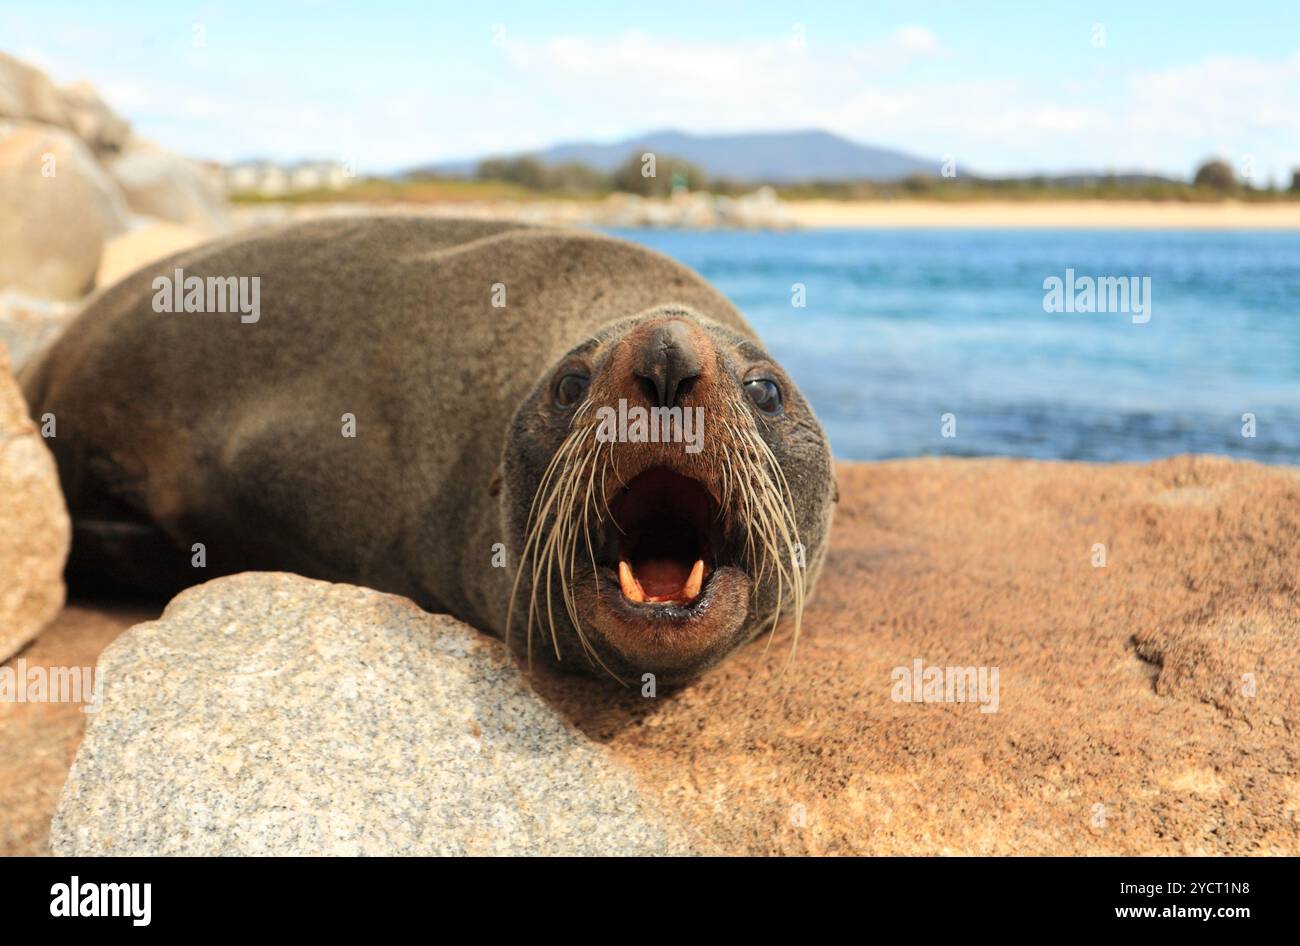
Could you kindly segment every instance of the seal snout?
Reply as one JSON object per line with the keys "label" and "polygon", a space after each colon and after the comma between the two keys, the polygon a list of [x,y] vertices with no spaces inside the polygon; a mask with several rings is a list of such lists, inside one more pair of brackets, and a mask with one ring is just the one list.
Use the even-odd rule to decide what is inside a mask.
{"label": "seal snout", "polygon": [[688,325],[680,319],[672,319],[649,327],[648,336],[637,340],[639,344],[632,368],[633,374],[642,381],[653,407],[672,407],[687,394],[694,382],[703,372],[702,361],[698,349],[698,343]]}

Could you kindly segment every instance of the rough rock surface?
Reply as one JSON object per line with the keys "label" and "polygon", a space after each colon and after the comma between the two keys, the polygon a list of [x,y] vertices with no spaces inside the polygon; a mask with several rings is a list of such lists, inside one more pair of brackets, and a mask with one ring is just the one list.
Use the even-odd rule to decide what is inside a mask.
{"label": "rough rock surface", "polygon": [[34,298],[9,290],[0,290],[0,342],[8,349],[12,373],[17,377],[26,363],[55,340],[80,311],[81,303]]}
{"label": "rough rock surface", "polygon": [[224,207],[224,196],[200,167],[194,162],[166,151],[147,141],[132,138],[122,154],[110,163],[111,172],[122,190],[130,207],[134,212],[209,232],[219,232],[228,225]]}
{"label": "rough rock surface", "polygon": [[248,573],[207,583],[175,598],[159,621],[136,626],[103,652],[98,666],[105,679],[104,706],[90,721],[51,827],[52,849],[59,854],[571,854],[687,852],[689,844],[650,808],[627,771],[569,725],[533,693],[500,644],[447,617],[428,615],[403,598],[276,573]]}
{"label": "rough rock surface", "polygon": [[0,117],[14,120],[40,122],[63,126],[67,126],[69,119],[64,99],[52,82],[39,70],[24,63],[5,53],[0,52]]}
{"label": "rough rock surface", "polygon": [[[781,678],[789,638],[779,636],[766,657],[757,643],[686,690],[650,701],[631,693],[602,699],[592,684],[558,678],[543,688],[584,729],[628,761],[707,837],[728,853],[1300,854],[1300,470],[1206,457],[1180,457],[1147,465],[1100,465],[1001,460],[916,460],[838,466],[840,494],[830,556],[791,668]],[[976,704],[893,702],[891,671],[919,659],[928,665],[999,667],[1000,707],[985,715]],[[1093,567],[1095,543],[1106,545],[1106,566]]]}
{"label": "rough rock surface", "polygon": [[27,405],[9,369],[7,352],[0,342],[0,661],[6,660],[40,632],[43,627],[57,615],[64,602],[63,569],[70,544],[70,523],[59,485],[55,461],[28,414]]}
{"label": "rough rock surface", "polygon": [[[791,668],[780,677],[785,637],[766,656],[757,642],[688,688],[650,700],[599,682],[534,673],[533,682],[586,732],[639,772],[647,790],[660,792],[664,814],[688,821],[726,852],[1170,854],[1195,853],[1300,853],[1300,471],[1197,456],[1147,465],[1100,465],[999,460],[916,460],[838,466],[841,496],[827,566]],[[1000,669],[1000,710],[982,715],[973,704],[904,704],[891,701],[891,670],[919,658],[937,665],[994,665]],[[96,612],[70,610],[31,650],[66,630],[70,663],[92,663],[106,633]],[[48,826],[27,823],[42,810],[0,806],[0,836],[40,837]],[[38,712],[9,725],[0,713],[0,745],[37,745]],[[51,798],[66,771],[52,763],[25,768]],[[76,744],[61,742],[45,751],[69,759]],[[1106,566],[1092,567],[1097,542],[1106,544]],[[1241,679],[1254,673],[1254,697]],[[70,656],[84,637],[84,657]]]}
{"label": "rough rock surface", "polygon": [[49,125],[0,121],[0,248],[0,286],[44,298],[77,299],[91,288],[105,240],[126,229],[127,210],[117,189],[89,149],[75,134]]}
{"label": "rough rock surface", "polygon": [[130,125],[113,112],[90,83],[81,80],[60,89],[70,128],[74,131],[101,157],[120,151],[127,142],[130,134]]}
{"label": "rough rock surface", "polygon": [[[45,855],[49,853],[49,826],[62,788],[89,716],[83,712],[84,702],[23,702],[0,700],[0,825],[0,857]],[[51,677],[52,672],[73,670],[80,673],[95,666],[100,651],[127,628],[157,616],[157,611],[118,603],[69,605],[29,646],[3,666],[16,675],[21,669],[29,676],[35,671]]]}

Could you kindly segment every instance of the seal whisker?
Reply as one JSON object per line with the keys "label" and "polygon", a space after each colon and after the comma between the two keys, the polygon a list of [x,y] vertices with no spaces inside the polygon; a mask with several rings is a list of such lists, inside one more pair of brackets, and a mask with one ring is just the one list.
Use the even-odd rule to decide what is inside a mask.
{"label": "seal whisker", "polygon": [[533,624],[541,617],[537,598],[540,592],[545,597],[545,618],[557,661],[561,659],[554,602],[549,590],[556,585],[578,641],[588,659],[622,682],[590,644],[583,628],[573,588],[580,531],[595,572],[595,550],[591,547],[590,514],[596,476],[599,469],[600,445],[593,436],[594,426],[586,422],[591,403],[588,399],[574,414],[570,431],[548,465],[531,504],[524,552],[517,572],[511,607],[526,565],[531,565],[527,632],[530,667]]}
{"label": "seal whisker", "polygon": [[[755,594],[769,575],[773,576],[776,596],[765,654],[769,648],[785,606],[788,592],[794,621],[791,651],[784,666],[792,662],[801,627],[804,598],[804,574],[794,560],[795,550],[799,546],[797,520],[788,482],[774,454],[759,433],[751,417],[742,416],[722,420],[736,448],[733,457],[738,506],[738,519],[745,527],[745,553],[755,573]],[[731,489],[732,478],[729,472],[724,478],[724,489]]]}
{"label": "seal whisker", "polygon": [[[567,584],[559,558],[572,504],[571,497],[575,487],[578,467],[567,464],[561,475],[559,495],[548,500],[548,508],[555,506],[554,521],[547,535],[543,549],[546,577],[545,586],[547,590],[546,599],[547,617],[557,661],[562,660],[557,635],[552,597],[549,593],[554,572],[559,572],[562,595],[569,607]],[[592,428],[575,431],[576,436],[573,441],[573,452],[577,451]],[[538,588],[536,579],[539,569],[535,574],[532,592],[535,598]]]}
{"label": "seal whisker", "polygon": [[543,527],[554,500],[554,485],[557,471],[563,471],[565,462],[577,444],[571,435],[558,449],[545,470],[530,507],[527,536],[517,569],[508,607],[506,628],[507,642],[513,626],[513,613],[520,583],[526,565],[531,557],[534,565],[531,582],[526,632],[526,642],[528,665],[531,670],[532,662],[532,629],[536,614],[536,590],[540,567],[537,556],[541,541]]}
{"label": "seal whisker", "polygon": [[[797,523],[792,502],[789,497],[789,487],[775,457],[765,442],[755,434],[753,439],[760,452],[764,456],[769,477],[774,472],[776,489],[765,495],[765,500],[772,504],[782,500],[777,508],[771,510],[771,540],[776,547],[773,553],[779,566],[781,589],[788,581],[793,601],[794,625],[790,653],[787,658],[786,667],[793,660],[801,628],[804,599],[804,577],[803,570],[794,559],[796,549],[799,545]],[[778,619],[780,604],[778,596]]]}
{"label": "seal whisker", "polygon": [[[592,568],[593,580],[599,590],[599,577],[595,554],[591,541],[591,533],[589,518],[593,499],[596,476],[600,466],[600,444],[593,441],[592,449],[583,462],[583,466],[587,466],[590,460],[590,471],[587,477],[587,485],[582,504],[582,533],[587,549]],[[593,659],[603,669],[621,683],[625,683],[603,660],[589,642],[582,628],[577,606],[570,587],[564,588],[566,605],[580,643],[590,663]],[[574,576],[577,541],[575,536],[570,557],[570,581]],[[597,509],[598,522],[600,514]]]}

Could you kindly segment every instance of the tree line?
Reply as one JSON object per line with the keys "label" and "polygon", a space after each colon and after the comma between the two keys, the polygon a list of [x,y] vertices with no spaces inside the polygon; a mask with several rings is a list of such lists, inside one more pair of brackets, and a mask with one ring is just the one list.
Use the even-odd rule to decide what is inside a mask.
{"label": "tree line", "polygon": [[[1038,176],[998,179],[915,174],[894,182],[848,181],[813,181],[778,187],[782,196],[793,198],[821,197],[835,198],[1016,196],[1133,197],[1168,199],[1223,196],[1254,197],[1280,194],[1284,189],[1271,182],[1264,188],[1239,176],[1231,163],[1213,158],[1198,166],[1190,183],[1163,178],[1098,175],[1082,180],[1064,180]],[[672,155],[654,156],[652,174],[645,155],[635,152],[609,172],[576,161],[550,164],[532,156],[485,159],[476,166],[477,180],[509,183],[541,193],[594,197],[617,192],[664,198],[679,189],[734,195],[747,192],[763,183],[711,176],[692,162]],[[1300,196],[1300,167],[1292,173],[1288,196]]]}

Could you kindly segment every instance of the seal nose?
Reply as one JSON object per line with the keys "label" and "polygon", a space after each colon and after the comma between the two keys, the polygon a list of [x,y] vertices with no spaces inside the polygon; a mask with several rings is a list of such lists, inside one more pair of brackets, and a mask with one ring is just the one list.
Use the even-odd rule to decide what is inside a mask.
{"label": "seal nose", "polygon": [[686,324],[676,319],[655,328],[639,352],[632,372],[647,383],[655,396],[655,405],[661,407],[672,407],[679,396],[684,396],[693,380],[701,374],[701,363]]}

